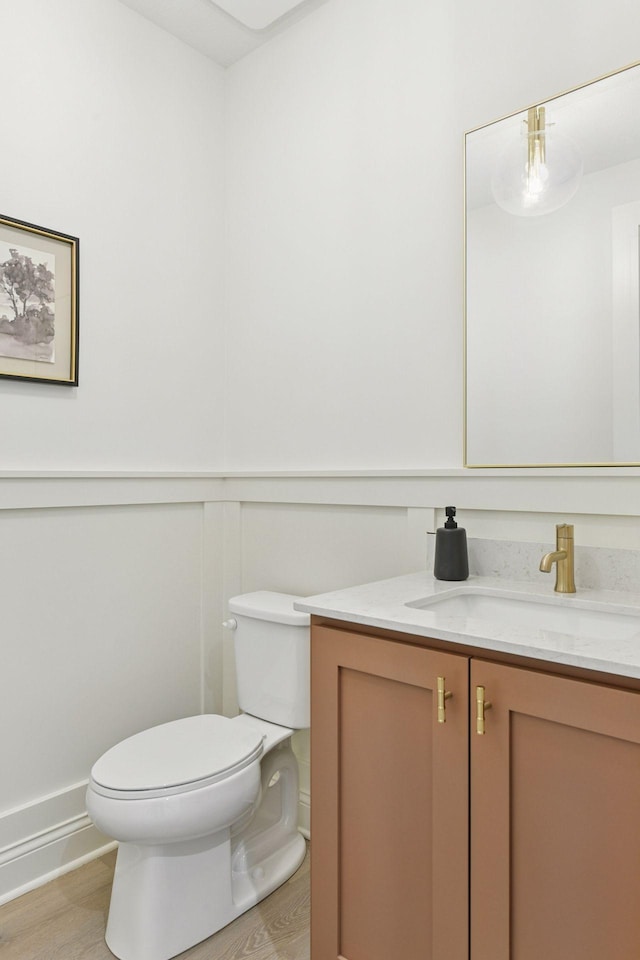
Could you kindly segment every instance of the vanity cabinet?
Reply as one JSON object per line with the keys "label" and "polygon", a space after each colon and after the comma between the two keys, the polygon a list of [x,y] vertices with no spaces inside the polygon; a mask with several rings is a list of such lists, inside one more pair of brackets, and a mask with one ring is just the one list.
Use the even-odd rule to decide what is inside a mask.
{"label": "vanity cabinet", "polygon": [[[467,657],[314,625],[312,633],[312,710],[311,733],[312,807],[312,960],[427,960],[438,957],[460,960],[467,956],[468,866]],[[445,700],[447,723],[438,724],[435,710],[438,676],[444,677],[452,697]]]}
{"label": "vanity cabinet", "polygon": [[471,732],[471,960],[603,960],[636,960],[640,954],[640,692],[475,659],[471,660],[471,694],[481,685],[492,705],[486,713],[486,732],[483,737]]}
{"label": "vanity cabinet", "polygon": [[[553,674],[542,662],[536,670],[447,650],[445,645],[407,636],[406,642],[325,623],[312,626],[312,941],[311,960],[541,960],[603,960],[638,960],[640,939],[640,692]],[[438,677],[444,678],[447,699],[438,698]],[[478,734],[478,712],[485,714],[485,735]],[[445,723],[438,722],[438,706],[445,708]],[[478,688],[485,688],[479,705]]]}

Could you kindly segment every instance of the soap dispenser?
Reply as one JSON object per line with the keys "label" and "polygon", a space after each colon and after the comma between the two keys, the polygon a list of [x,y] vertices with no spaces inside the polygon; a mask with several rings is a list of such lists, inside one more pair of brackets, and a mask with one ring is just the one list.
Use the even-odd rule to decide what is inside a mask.
{"label": "soap dispenser", "polygon": [[469,574],[466,532],[463,528],[459,528],[455,520],[456,508],[452,506],[446,506],[445,511],[447,518],[444,527],[437,529],[436,536],[434,570],[434,575],[436,579],[448,581],[457,581],[466,580]]}

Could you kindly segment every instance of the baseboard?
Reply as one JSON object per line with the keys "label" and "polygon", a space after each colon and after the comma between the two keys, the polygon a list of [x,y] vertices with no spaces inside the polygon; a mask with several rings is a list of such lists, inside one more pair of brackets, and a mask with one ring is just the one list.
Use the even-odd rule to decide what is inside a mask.
{"label": "baseboard", "polygon": [[301,834],[308,840],[310,840],[310,794],[301,790],[299,794],[298,815],[298,828]]}
{"label": "baseboard", "polygon": [[115,844],[98,831],[87,816],[85,805],[86,780],[0,815],[0,905],[71,870],[113,848]]}

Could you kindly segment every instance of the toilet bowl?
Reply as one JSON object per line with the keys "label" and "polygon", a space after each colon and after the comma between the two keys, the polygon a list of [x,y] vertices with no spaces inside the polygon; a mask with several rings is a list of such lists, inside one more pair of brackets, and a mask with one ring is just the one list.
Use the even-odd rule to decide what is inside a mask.
{"label": "toilet bowl", "polygon": [[[249,701],[253,684],[261,711],[277,714],[278,722],[246,712],[232,719],[216,715],[203,715],[172,721],[138,733],[107,751],[93,766],[87,793],[87,811],[100,831],[120,841],[105,939],[112,952],[122,960],[167,960],[213,934],[280,886],[301,864],[307,848],[297,828],[298,770],[289,739],[303,720],[308,726],[308,616],[293,611],[293,596],[260,592],[229,601],[239,638],[249,618],[248,643],[237,645],[237,670],[245,678]],[[269,647],[269,684],[284,676],[284,682],[266,695],[255,668],[264,671],[264,662],[250,653],[257,643],[263,651]],[[282,725],[287,718],[294,719],[297,725]],[[281,673],[276,662],[283,656]]]}

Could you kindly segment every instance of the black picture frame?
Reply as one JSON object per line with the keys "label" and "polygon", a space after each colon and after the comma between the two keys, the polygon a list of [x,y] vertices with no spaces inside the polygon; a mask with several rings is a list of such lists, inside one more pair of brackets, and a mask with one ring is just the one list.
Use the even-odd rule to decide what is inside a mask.
{"label": "black picture frame", "polygon": [[0,215],[0,378],[72,386],[78,386],[79,354],[79,238],[7,216]]}

